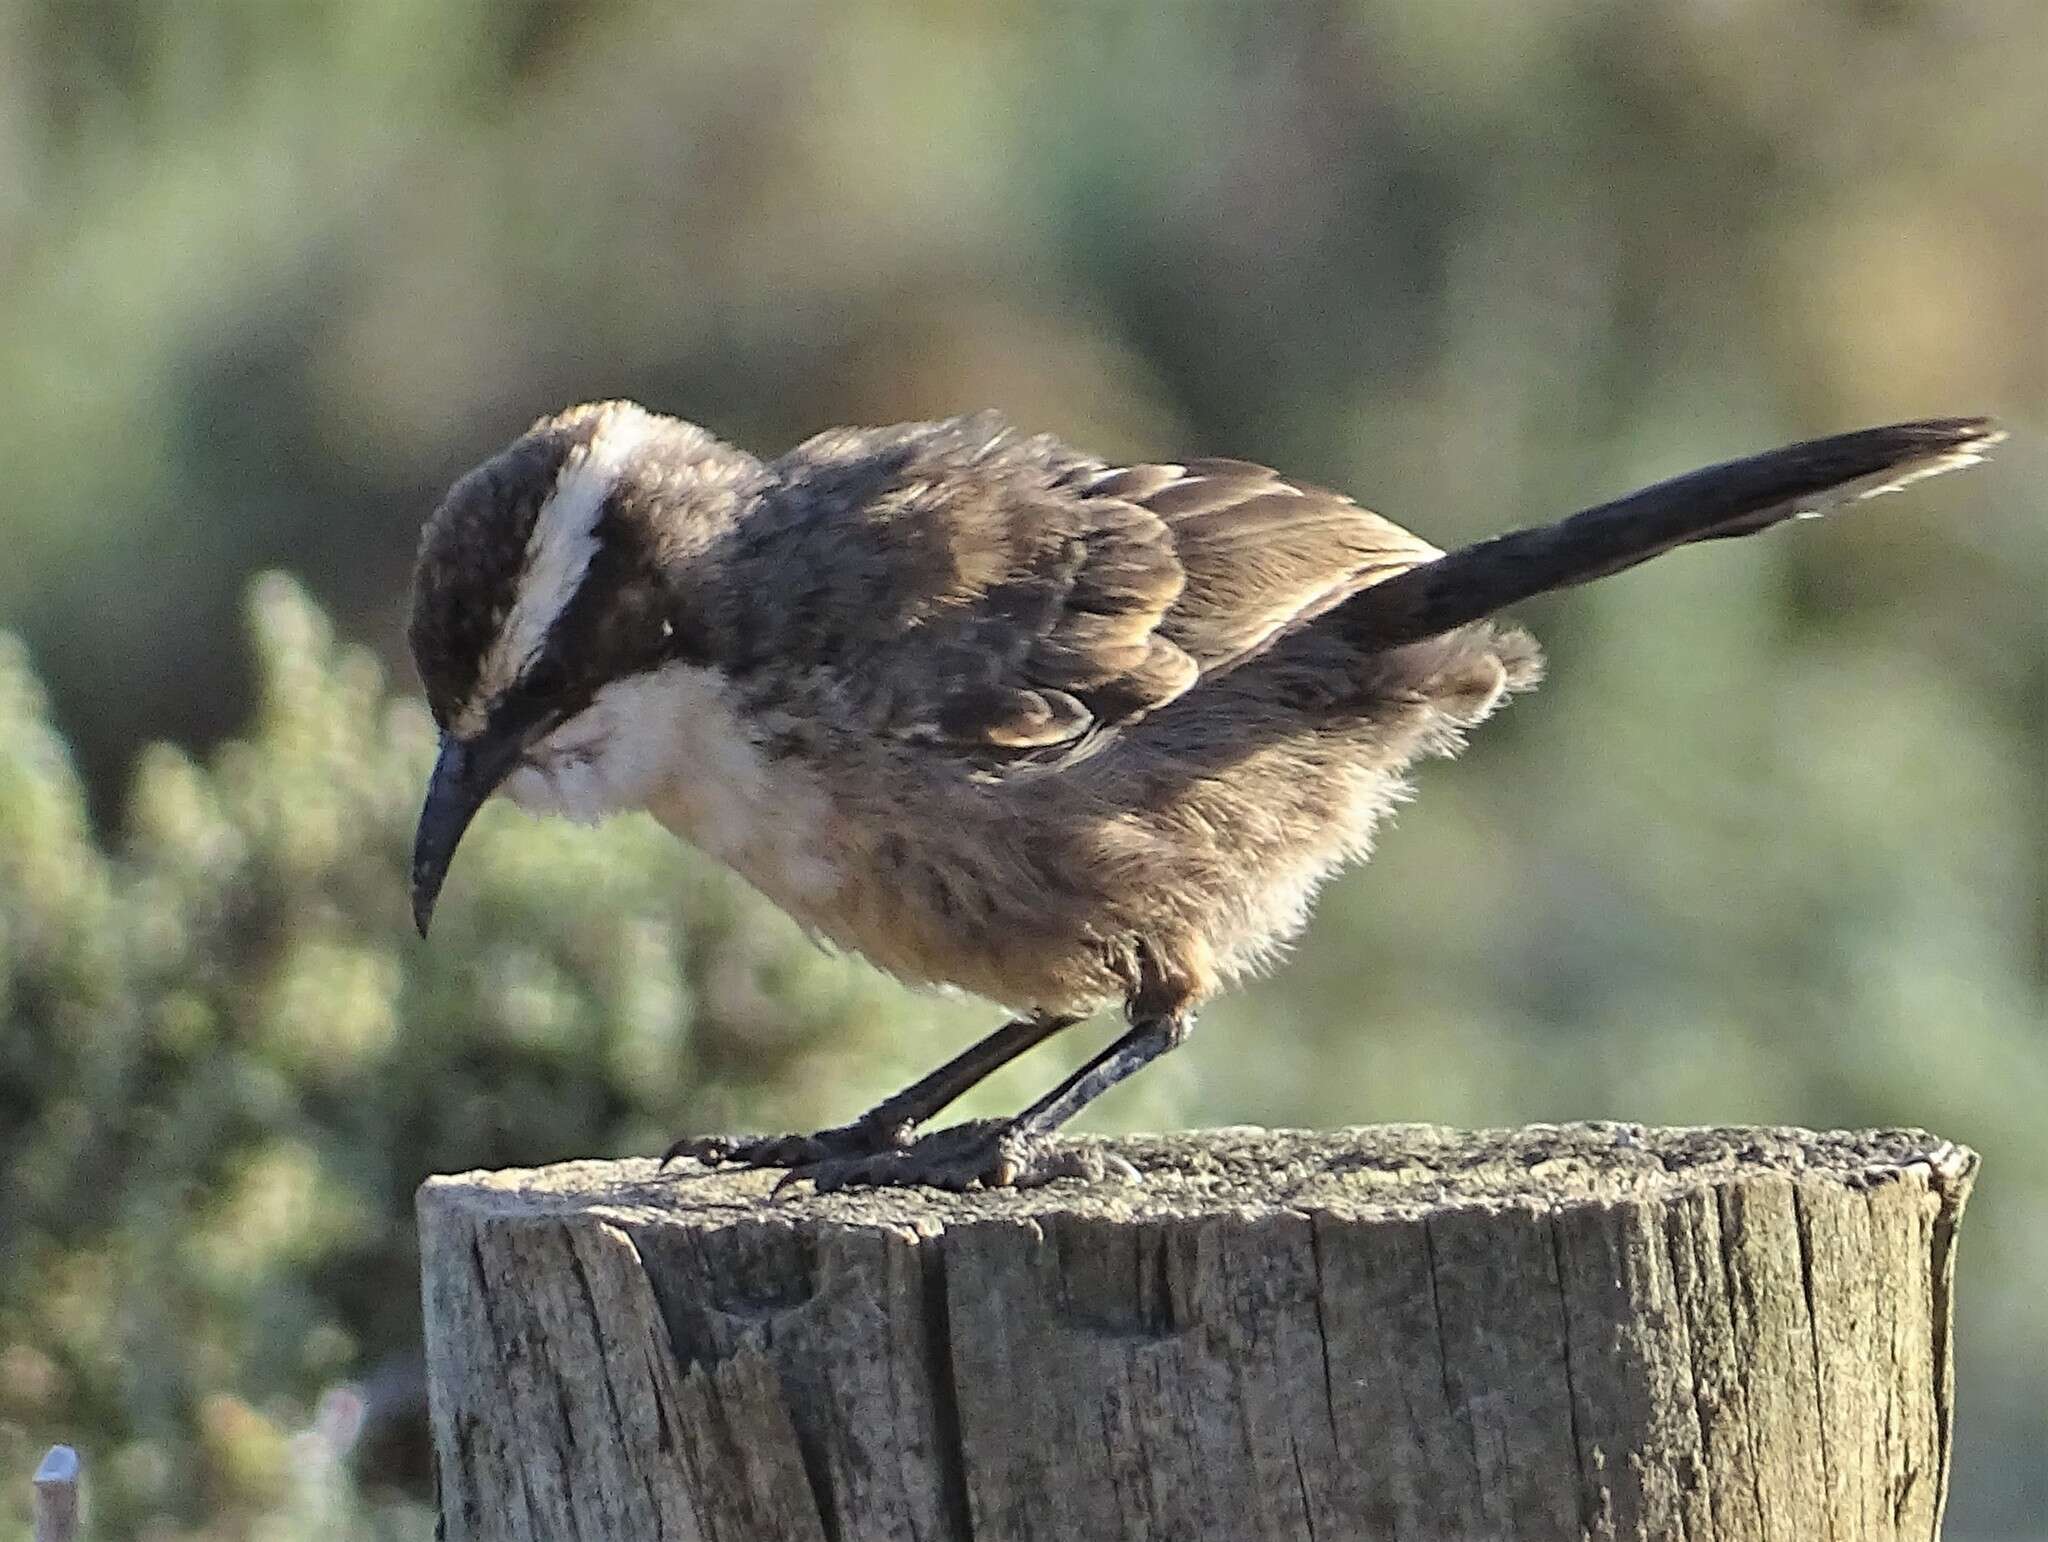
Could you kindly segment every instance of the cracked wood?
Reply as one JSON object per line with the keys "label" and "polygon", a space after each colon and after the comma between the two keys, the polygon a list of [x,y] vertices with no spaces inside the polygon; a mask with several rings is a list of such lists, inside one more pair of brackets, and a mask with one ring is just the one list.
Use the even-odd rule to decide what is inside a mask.
{"label": "cracked wood", "polygon": [[1920,1131],[1668,1130],[1589,1124],[1470,1134],[1414,1125],[1319,1134],[1241,1129],[1113,1142],[1143,1183],[962,1195],[872,1192],[766,1201],[773,1174],[658,1174],[643,1160],[433,1179],[420,1195],[433,1429],[448,1539],[659,1538],[671,1542],[1055,1542],[1685,1538],[1698,1542],[1937,1537],[1947,1479],[1953,1241],[1975,1156]]}

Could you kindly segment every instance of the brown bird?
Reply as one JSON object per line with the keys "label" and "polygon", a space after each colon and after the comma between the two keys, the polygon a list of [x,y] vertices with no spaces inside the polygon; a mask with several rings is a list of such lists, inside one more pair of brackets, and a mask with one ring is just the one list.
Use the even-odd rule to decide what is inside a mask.
{"label": "brown bird", "polygon": [[[1521,628],[1488,619],[1517,600],[1624,569],[1684,543],[1754,533],[1972,463],[2003,435],[1979,418],[1910,422],[1825,438],[1694,472],[1551,524],[1446,553],[1345,497],[1239,460],[1115,465],[985,416],[820,434],[770,462],[627,402],[602,402],[547,418],[456,484],[425,526],[410,639],[443,738],[415,842],[412,902],[423,935],[456,844],[482,802],[500,789],[526,808],[588,820],[639,809],[730,866],[812,932],[906,981],[960,986],[1021,1015],[852,1123],[801,1136],[683,1139],[669,1156],[789,1168],[820,1185],[1006,1185],[1101,1173],[1101,1156],[1048,1138],[1083,1106],[1186,1037],[1205,997],[1267,963],[1304,925],[1319,884],[1358,859],[1417,758],[1455,754],[1468,730],[1540,675],[1540,651]],[[1111,1001],[1124,1004],[1129,1031],[1019,1115],[916,1136],[920,1126],[997,1067]]]}

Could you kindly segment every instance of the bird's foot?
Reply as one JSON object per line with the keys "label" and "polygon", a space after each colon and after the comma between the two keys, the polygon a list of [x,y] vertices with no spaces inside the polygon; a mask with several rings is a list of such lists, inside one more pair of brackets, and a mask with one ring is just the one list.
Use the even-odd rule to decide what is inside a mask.
{"label": "bird's foot", "polygon": [[914,1127],[906,1123],[891,1124],[864,1119],[806,1134],[683,1137],[670,1146],[662,1158],[662,1166],[687,1157],[709,1167],[768,1168],[798,1169],[833,1161],[852,1161],[888,1154],[909,1147]]}
{"label": "bird's foot", "polygon": [[1030,1188],[1062,1179],[1135,1181],[1138,1175],[1127,1161],[1090,1143],[1065,1143],[1020,1129],[1010,1120],[984,1120],[948,1127],[903,1146],[861,1155],[835,1156],[793,1166],[777,1186],[776,1193],[807,1179],[822,1193],[857,1188],[928,1187],[957,1192],[989,1188]]}

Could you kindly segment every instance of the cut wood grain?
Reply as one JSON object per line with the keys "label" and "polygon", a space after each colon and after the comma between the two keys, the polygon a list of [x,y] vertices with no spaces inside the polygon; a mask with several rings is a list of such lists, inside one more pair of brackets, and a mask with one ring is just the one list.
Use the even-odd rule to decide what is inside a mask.
{"label": "cut wood grain", "polygon": [[1474,1133],[1401,1126],[1320,1134],[1242,1129],[1112,1142],[1142,1182],[963,1195],[897,1192],[767,1199],[773,1176],[593,1163],[431,1180],[420,1199],[433,1429],[449,1541],[640,1538],[695,1542],[1067,1542],[1635,1538],[1743,1542],[1935,1538],[1945,1497],[1952,1391],[1949,1345],[1955,1231],[1976,1158],[1930,1134],[1585,1125]]}

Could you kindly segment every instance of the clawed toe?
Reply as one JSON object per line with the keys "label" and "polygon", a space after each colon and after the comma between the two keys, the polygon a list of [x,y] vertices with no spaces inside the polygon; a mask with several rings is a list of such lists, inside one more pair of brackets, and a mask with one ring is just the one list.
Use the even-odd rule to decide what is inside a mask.
{"label": "clawed toe", "polygon": [[790,1167],[820,1159],[827,1154],[824,1144],[818,1137],[792,1134],[759,1137],[729,1136],[686,1137],[675,1142],[662,1157],[663,1167],[687,1157],[705,1166]]}
{"label": "clawed toe", "polygon": [[1068,1178],[1097,1183],[1111,1176],[1127,1181],[1137,1176],[1128,1163],[1089,1144],[1061,1143],[1018,1131],[1006,1121],[982,1121],[941,1130],[901,1148],[854,1156],[834,1157],[793,1166],[775,1188],[776,1195],[808,1179],[820,1193],[862,1188],[927,1187],[957,1192],[989,1188],[1029,1188]]}
{"label": "clawed toe", "polygon": [[908,1143],[910,1130],[857,1121],[850,1124],[806,1134],[683,1137],[670,1146],[661,1159],[663,1168],[685,1157],[707,1167],[775,1168],[798,1169],[835,1160],[858,1159],[898,1150]]}

